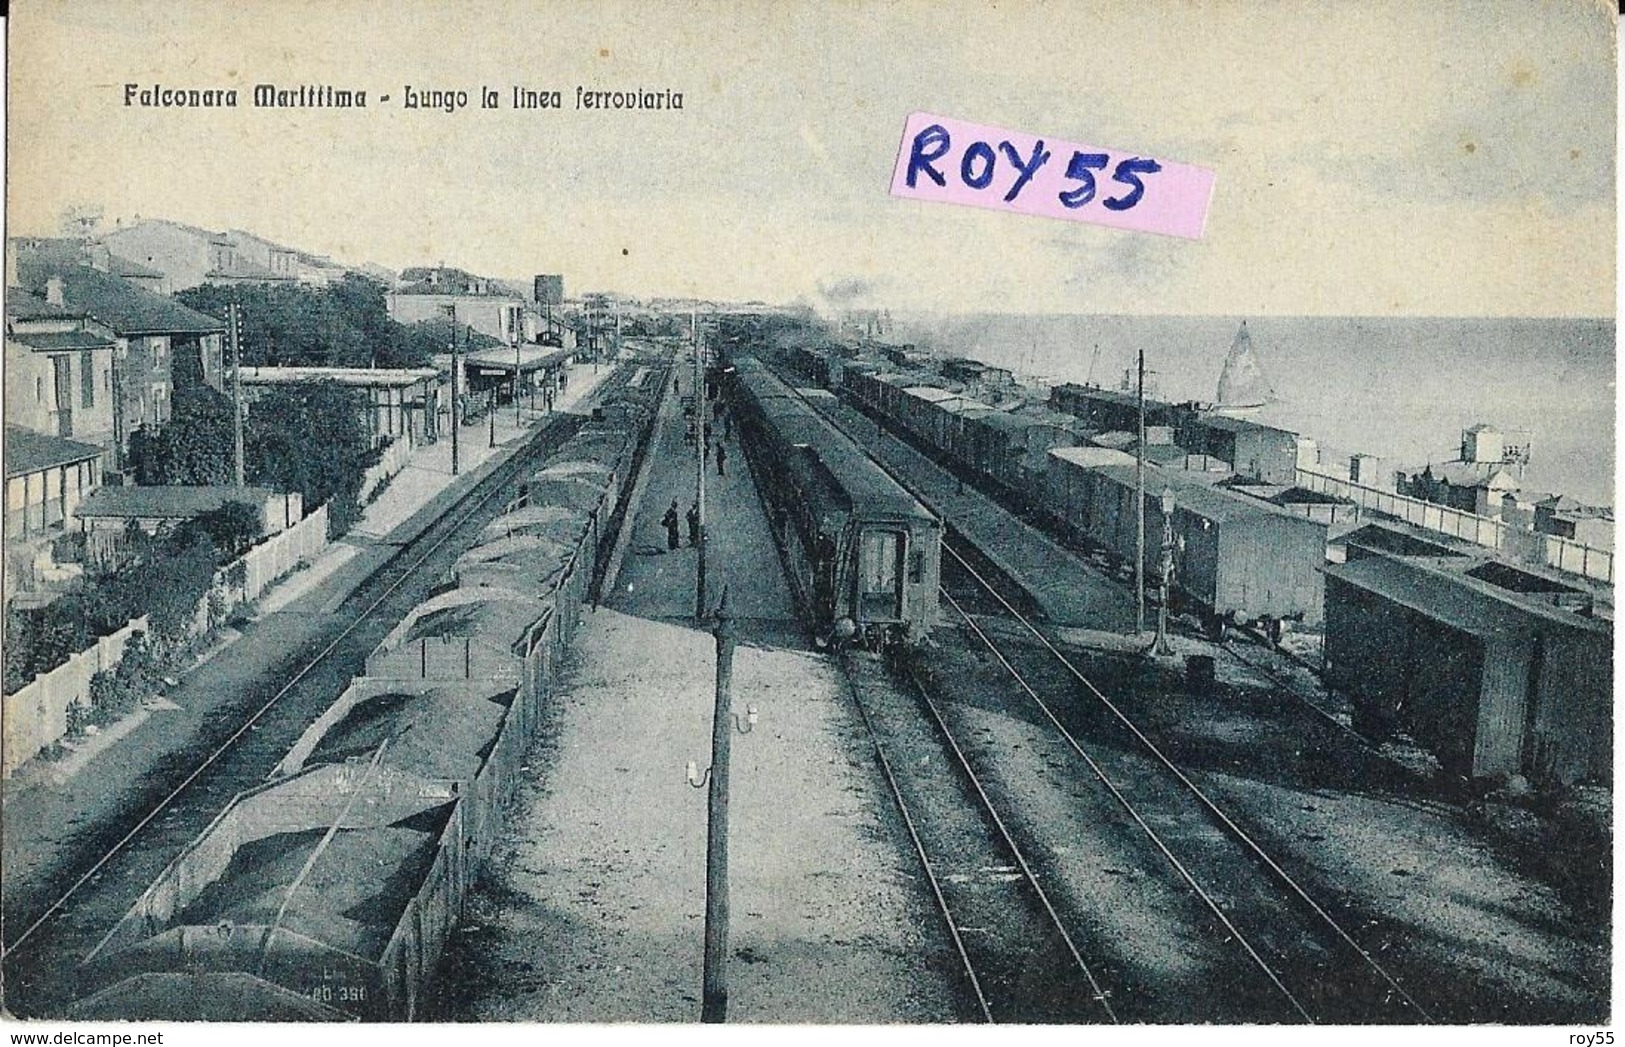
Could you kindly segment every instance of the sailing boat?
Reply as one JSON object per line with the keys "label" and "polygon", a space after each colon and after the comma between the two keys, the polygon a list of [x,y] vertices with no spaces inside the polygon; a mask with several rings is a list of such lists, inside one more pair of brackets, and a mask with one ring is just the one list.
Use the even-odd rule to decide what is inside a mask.
{"label": "sailing boat", "polygon": [[1217,388],[1217,399],[1212,409],[1212,413],[1233,417],[1248,417],[1256,413],[1275,397],[1275,392],[1257,359],[1246,321],[1243,320],[1222,369]]}

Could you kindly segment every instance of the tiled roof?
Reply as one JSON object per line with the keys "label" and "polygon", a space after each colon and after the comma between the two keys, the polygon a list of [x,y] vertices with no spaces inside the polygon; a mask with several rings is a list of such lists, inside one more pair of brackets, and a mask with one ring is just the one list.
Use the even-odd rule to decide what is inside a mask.
{"label": "tiled roof", "polygon": [[122,336],[146,334],[211,333],[224,331],[226,325],[222,321],[193,310],[167,296],[147,290],[127,281],[85,266],[18,262],[19,277],[25,288],[40,298],[50,276],[62,278],[65,306],[96,318]]}
{"label": "tiled roof", "polygon": [[5,425],[4,457],[5,474],[8,478],[37,472],[56,466],[97,458],[102,454],[102,448],[77,441],[43,434],[12,425]]}
{"label": "tiled roof", "polygon": [[13,333],[6,336],[12,340],[37,351],[52,352],[113,348],[116,343],[112,340],[82,329],[62,332],[28,333]]}
{"label": "tiled roof", "polygon": [[21,288],[8,287],[5,296],[5,309],[8,319],[34,320],[83,319],[86,314],[84,310],[64,305],[53,305]]}
{"label": "tiled roof", "polygon": [[263,487],[201,486],[169,485],[165,486],[132,486],[99,488],[86,498],[77,511],[79,517],[105,517],[175,519],[188,518],[216,509],[230,501],[241,501],[256,506],[278,495]]}

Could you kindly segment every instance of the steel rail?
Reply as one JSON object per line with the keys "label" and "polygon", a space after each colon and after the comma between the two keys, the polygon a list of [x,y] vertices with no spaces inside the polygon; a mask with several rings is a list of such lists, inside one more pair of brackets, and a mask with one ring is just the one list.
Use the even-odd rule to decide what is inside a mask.
{"label": "steel rail", "polygon": [[1060,934],[1075,964],[1088,982],[1094,999],[1114,1024],[1119,1020],[1105,992],[1079,951],[1065,925],[1039,880],[958,743],[937,706],[919,680],[909,673],[909,678],[967,778],[975,790],[1005,846],[1015,859],[1025,878],[1037,896],[1050,920]]}
{"label": "steel rail", "polygon": [[849,689],[869,736],[883,773],[916,852],[921,862],[938,908],[942,915],[955,949],[975,997],[984,1021],[990,1024],[994,1022],[990,1003],[969,955],[935,870],[880,740],[856,685],[848,674]]}
{"label": "steel rail", "polygon": [[1026,629],[1139,741],[1141,745],[1179,781],[1218,822],[1249,850],[1389,987],[1395,995],[1424,1020],[1431,1023],[1434,1019],[1365,948],[1361,945],[1271,856],[1150,740],[1139,727],[1062,653],[1041,630],[1011,605],[1001,593],[945,542],[943,548]]}
{"label": "steel rail", "polygon": [[1252,961],[1305,1021],[1315,1025],[1315,1019],[1286,985],[1279,975],[1232,922],[1216,899],[1212,897],[1104,770],[1083,748],[1019,671],[1006,658],[1002,652],[971,617],[944,588],[941,594],[1034,702],[1101,783],[1186,883],[1197,895]]}

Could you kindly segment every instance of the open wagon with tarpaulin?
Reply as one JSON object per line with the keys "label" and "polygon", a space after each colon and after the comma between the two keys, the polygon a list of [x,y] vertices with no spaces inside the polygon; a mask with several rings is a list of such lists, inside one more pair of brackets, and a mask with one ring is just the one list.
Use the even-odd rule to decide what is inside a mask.
{"label": "open wagon with tarpaulin", "polygon": [[500,828],[502,809],[513,794],[517,773],[540,716],[540,701],[519,701],[517,689],[510,684],[476,681],[452,683],[424,680],[401,681],[359,677],[303,735],[276,770],[280,774],[294,774],[312,765],[371,760],[376,753],[381,766],[426,778],[456,781],[464,803],[470,850],[474,861],[483,861]]}
{"label": "open wagon with tarpaulin", "polygon": [[[129,984],[131,977],[185,971],[236,973],[366,1020],[409,1020],[418,1016],[434,967],[458,918],[470,878],[468,839],[457,782],[424,778],[382,765],[376,752],[371,760],[319,766],[241,794],[172,862],[81,965],[86,983],[124,996],[122,1017],[162,1020],[196,1007],[169,994],[186,983],[148,978],[143,987],[156,998],[131,1000],[143,983]],[[276,1007],[281,996],[269,989],[254,993]]]}

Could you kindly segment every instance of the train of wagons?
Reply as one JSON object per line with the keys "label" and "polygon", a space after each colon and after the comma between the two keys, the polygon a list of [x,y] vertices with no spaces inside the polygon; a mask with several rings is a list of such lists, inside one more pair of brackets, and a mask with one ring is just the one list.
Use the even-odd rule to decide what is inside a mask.
{"label": "train of wagons", "polygon": [[[1004,411],[926,372],[846,359],[829,350],[801,349],[793,361],[863,410],[906,435],[929,454],[1051,520],[1067,536],[1131,562],[1137,553],[1133,456],[1093,445],[1098,423],[1070,411],[1035,405]],[[1173,443],[1171,435],[1147,451],[1144,560],[1147,578],[1157,578],[1166,537],[1171,537],[1175,605],[1199,617],[1217,639],[1235,625],[1256,625],[1276,640],[1288,621],[1316,625],[1323,619],[1323,577],[1328,529],[1316,506],[1288,507],[1233,490],[1220,481],[1231,474],[1227,463],[1206,452],[1189,452]]]}
{"label": "train of wagons", "polygon": [[842,432],[827,421],[753,356],[734,359],[725,393],[753,456],[752,465],[769,512],[769,521],[798,598],[821,646],[854,642],[881,649],[917,643],[937,624],[942,522]]}
{"label": "train of wagons", "polygon": [[367,659],[365,669],[287,753],[267,783],[242,793],[166,868],[84,961],[78,976],[85,991],[69,1012],[74,1018],[140,1020],[408,1020],[425,1015],[438,961],[492,845],[592,582],[613,550],[670,371],[669,355],[619,365],[591,419],[549,456],[459,560],[442,590],[412,610]]}

